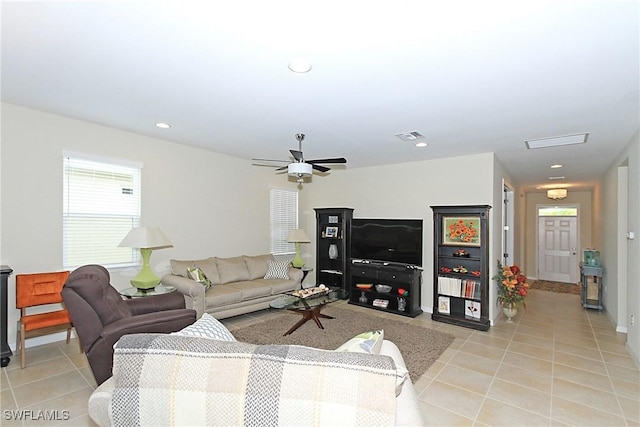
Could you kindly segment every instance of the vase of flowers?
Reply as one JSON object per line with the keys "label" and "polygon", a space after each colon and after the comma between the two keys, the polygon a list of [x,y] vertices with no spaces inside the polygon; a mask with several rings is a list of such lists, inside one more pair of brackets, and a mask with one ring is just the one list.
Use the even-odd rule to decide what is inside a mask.
{"label": "vase of flowers", "polygon": [[521,302],[526,309],[525,298],[528,292],[529,285],[526,277],[517,265],[507,266],[503,266],[498,260],[498,274],[493,279],[498,283],[498,296],[497,300],[503,310],[508,322],[512,321],[511,319],[516,316],[518,307]]}

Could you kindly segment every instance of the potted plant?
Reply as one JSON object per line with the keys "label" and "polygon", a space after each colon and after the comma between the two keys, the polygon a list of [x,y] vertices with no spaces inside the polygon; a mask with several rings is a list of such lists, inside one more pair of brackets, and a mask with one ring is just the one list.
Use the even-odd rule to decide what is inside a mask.
{"label": "potted plant", "polygon": [[517,265],[507,266],[503,266],[498,260],[498,274],[492,278],[497,281],[498,287],[498,294],[497,301],[503,309],[503,312],[507,318],[508,323],[517,313],[517,308],[521,302],[526,309],[525,298],[528,292],[529,285],[526,277]]}

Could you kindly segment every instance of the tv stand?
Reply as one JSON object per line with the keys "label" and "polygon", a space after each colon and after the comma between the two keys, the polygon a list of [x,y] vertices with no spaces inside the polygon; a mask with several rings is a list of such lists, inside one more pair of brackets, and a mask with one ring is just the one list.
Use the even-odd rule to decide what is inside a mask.
{"label": "tv stand", "polygon": [[[410,317],[415,317],[422,313],[420,306],[421,297],[422,272],[419,267],[412,265],[381,261],[353,259],[349,277],[350,293],[349,304],[352,304]],[[376,289],[376,285],[386,285],[391,289],[387,292]]]}

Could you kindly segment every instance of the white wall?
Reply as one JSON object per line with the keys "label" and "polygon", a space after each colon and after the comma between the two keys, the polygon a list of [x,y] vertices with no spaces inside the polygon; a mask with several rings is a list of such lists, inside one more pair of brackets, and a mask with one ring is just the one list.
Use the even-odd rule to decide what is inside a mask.
{"label": "white wall", "polygon": [[[15,273],[9,278],[8,337],[12,344],[15,340],[16,322],[20,313],[15,308],[15,274],[62,270],[62,154],[65,150],[143,163],[142,180],[142,224],[159,226],[173,242],[174,248],[154,251],[150,262],[157,274],[168,272],[170,258],[187,259],[269,252],[269,186],[296,188],[282,176],[274,174],[272,169],[252,166],[249,161],[80,121],[44,113],[2,103],[1,192],[0,264],[11,266]],[[112,284],[117,288],[126,288],[133,271],[112,273]]]}
{"label": "white wall", "polygon": [[[430,205],[494,205],[494,159],[492,153],[487,154],[373,167],[342,170],[338,170],[324,177],[313,177],[314,183],[305,186],[301,193],[306,193],[307,204],[303,209],[303,226],[313,241],[304,249],[308,254],[310,265],[315,265],[315,240],[313,236],[315,232],[315,207],[354,207],[354,218],[400,218],[423,219],[424,226],[423,245],[423,282],[421,303],[423,310],[431,312],[433,297],[433,217]],[[494,218],[500,219],[492,209],[490,213],[491,227],[494,227]]]}
{"label": "white wall", "polygon": [[[612,164],[605,174],[602,185],[604,196],[599,207],[603,219],[602,234],[603,249],[602,254],[605,271],[605,283],[607,287],[604,298],[612,303],[608,312],[618,329],[627,332],[627,346],[635,361],[636,365],[640,367],[640,265],[638,261],[640,257],[640,130],[638,130],[623,151]],[[635,239],[627,241],[626,234],[629,230],[635,232]],[[618,199],[626,197],[626,203]],[[617,308],[612,302],[617,301]],[[631,324],[632,315],[635,323]],[[626,212],[619,211],[626,208]]]}

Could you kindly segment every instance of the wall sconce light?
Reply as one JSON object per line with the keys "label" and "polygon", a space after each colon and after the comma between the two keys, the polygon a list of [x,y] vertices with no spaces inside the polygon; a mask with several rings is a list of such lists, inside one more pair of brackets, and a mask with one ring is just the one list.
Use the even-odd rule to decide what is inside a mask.
{"label": "wall sconce light", "polygon": [[567,190],[565,189],[550,189],[548,190],[547,191],[547,196],[549,199],[558,200],[563,199],[567,197]]}

